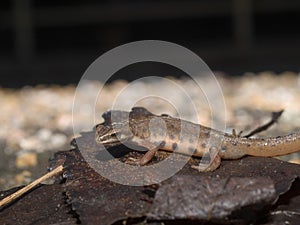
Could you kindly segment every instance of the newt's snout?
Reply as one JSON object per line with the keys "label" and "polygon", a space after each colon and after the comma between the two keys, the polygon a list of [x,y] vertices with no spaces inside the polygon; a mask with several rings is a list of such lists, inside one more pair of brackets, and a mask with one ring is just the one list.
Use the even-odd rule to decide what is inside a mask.
{"label": "newt's snout", "polygon": [[106,125],[104,125],[101,124],[96,127],[96,142],[99,143],[106,145],[114,145],[123,143],[127,141],[132,137],[132,133],[130,132],[128,132],[128,128],[126,126],[122,127]]}

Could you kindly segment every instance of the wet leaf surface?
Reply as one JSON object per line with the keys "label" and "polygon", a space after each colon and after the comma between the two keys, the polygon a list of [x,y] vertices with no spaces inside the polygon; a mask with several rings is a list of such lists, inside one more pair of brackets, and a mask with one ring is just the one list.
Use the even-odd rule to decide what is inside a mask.
{"label": "wet leaf surface", "polygon": [[281,196],[274,206],[273,205],[272,210],[269,215],[267,224],[275,224],[273,223],[282,224],[288,223],[291,224],[299,224],[300,218],[300,179],[297,179],[293,184],[290,190]]}
{"label": "wet leaf surface", "polygon": [[[115,157],[121,157],[111,160],[102,156],[104,150],[93,142],[95,136],[94,132],[87,132],[77,139],[77,144],[73,141],[74,146],[78,146],[85,151],[85,160],[76,148],[68,151],[56,153],[50,163],[50,167],[54,167],[64,159],[66,168],[62,176],[58,177],[54,185],[43,185],[29,193],[0,212],[0,224],[13,224],[20,223],[25,224],[42,223],[74,224],[78,223],[87,224],[120,224],[124,223],[131,224],[136,224],[141,222],[145,224],[158,224],[162,221],[166,224],[180,224],[184,223],[195,224],[210,224],[214,222],[218,224],[245,224],[249,223],[264,224],[272,224],[284,221],[296,224],[296,220],[299,224],[300,194],[300,166],[280,161],[272,158],[246,157],[239,160],[223,160],[220,168],[213,172],[207,173],[200,173],[190,167],[200,162],[198,159],[192,159],[177,173],[169,179],[157,185],[145,186],[131,186],[115,183],[101,176],[85,162],[96,161],[97,169],[105,169],[114,174],[114,170],[109,171],[112,167],[105,168],[108,165],[117,166],[120,172],[122,168],[122,163],[128,156],[139,157],[140,153],[131,152],[124,146],[114,147],[108,150]],[[159,152],[152,163],[155,163],[171,155],[165,152]],[[132,170],[123,170],[123,176],[132,179]],[[10,193],[2,192],[1,199]],[[183,160],[179,155],[178,160]]]}
{"label": "wet leaf surface", "polygon": [[[201,220],[220,220],[230,216],[235,212],[247,206],[249,208],[243,210],[254,211],[256,207],[259,209],[268,204],[272,204],[276,197],[274,186],[272,180],[264,177],[250,178],[231,177],[223,179],[217,178],[211,178],[198,176],[178,175],[168,180],[157,190],[154,201],[149,214],[148,213],[148,218],[159,220],[181,219],[190,218]],[[242,215],[235,215],[239,218]],[[252,218],[244,218],[249,220]]]}

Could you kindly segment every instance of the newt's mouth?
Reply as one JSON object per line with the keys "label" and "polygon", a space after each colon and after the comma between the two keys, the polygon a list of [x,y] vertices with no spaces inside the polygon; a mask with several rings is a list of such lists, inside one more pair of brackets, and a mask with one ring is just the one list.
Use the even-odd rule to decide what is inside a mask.
{"label": "newt's mouth", "polygon": [[98,142],[104,144],[105,145],[109,145],[110,144],[112,145],[117,144],[122,142],[118,139],[106,139],[100,138],[99,137]]}
{"label": "newt's mouth", "polygon": [[127,138],[122,138],[122,135],[118,133],[108,133],[110,134],[97,135],[96,140],[97,142],[107,146],[118,145],[123,143],[127,141]]}
{"label": "newt's mouth", "polygon": [[98,143],[107,144],[115,144],[121,142],[119,138],[118,138],[116,134],[108,134],[106,135],[99,136],[97,137],[97,141]]}

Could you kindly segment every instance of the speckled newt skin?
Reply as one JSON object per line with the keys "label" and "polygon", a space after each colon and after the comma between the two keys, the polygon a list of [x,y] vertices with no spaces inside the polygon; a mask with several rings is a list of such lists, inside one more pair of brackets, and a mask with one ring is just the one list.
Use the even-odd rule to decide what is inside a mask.
{"label": "speckled newt skin", "polygon": [[[145,147],[148,151],[141,159],[130,159],[134,164],[141,165],[147,164],[154,156],[157,150],[173,151],[198,157],[209,156],[209,163],[204,167],[197,166],[193,167],[201,171],[212,171],[219,167],[222,159],[237,159],[247,155],[269,157],[283,155],[299,151],[300,149],[300,133],[296,133],[284,136],[265,138],[248,138],[236,136],[183,120],[164,114],[160,115],[155,115],[144,108],[140,107],[133,107],[131,112],[119,111],[108,111],[102,115],[105,120],[103,123],[96,126],[96,142],[108,146],[112,146],[122,144]],[[215,144],[215,140],[219,140],[219,144]]]}

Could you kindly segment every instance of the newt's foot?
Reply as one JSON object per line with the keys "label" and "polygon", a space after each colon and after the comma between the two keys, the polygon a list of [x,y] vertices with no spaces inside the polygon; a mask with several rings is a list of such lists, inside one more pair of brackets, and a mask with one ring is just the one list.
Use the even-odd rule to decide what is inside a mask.
{"label": "newt's foot", "polygon": [[140,164],[140,162],[141,158],[138,158],[128,157],[125,161],[126,164],[139,166]]}
{"label": "newt's foot", "polygon": [[[213,148],[210,148],[208,155],[204,156],[203,157],[201,161],[198,166],[194,165],[190,167],[197,170],[200,172],[210,172],[215,170],[220,166],[221,162],[221,158],[217,151],[219,150],[215,147],[211,147]],[[203,162],[203,161],[207,161],[208,162]],[[204,159],[207,158],[209,159]]]}
{"label": "newt's foot", "polygon": [[237,134],[235,129],[232,129],[232,136],[236,138],[241,137],[241,136],[243,132],[244,131],[241,131],[238,133]]}
{"label": "newt's foot", "polygon": [[125,162],[132,165],[136,165],[141,166],[145,165],[152,160],[153,156],[154,157],[157,150],[158,149],[153,149],[155,150],[150,150],[146,152],[147,153],[140,158],[137,158],[129,157]]}

